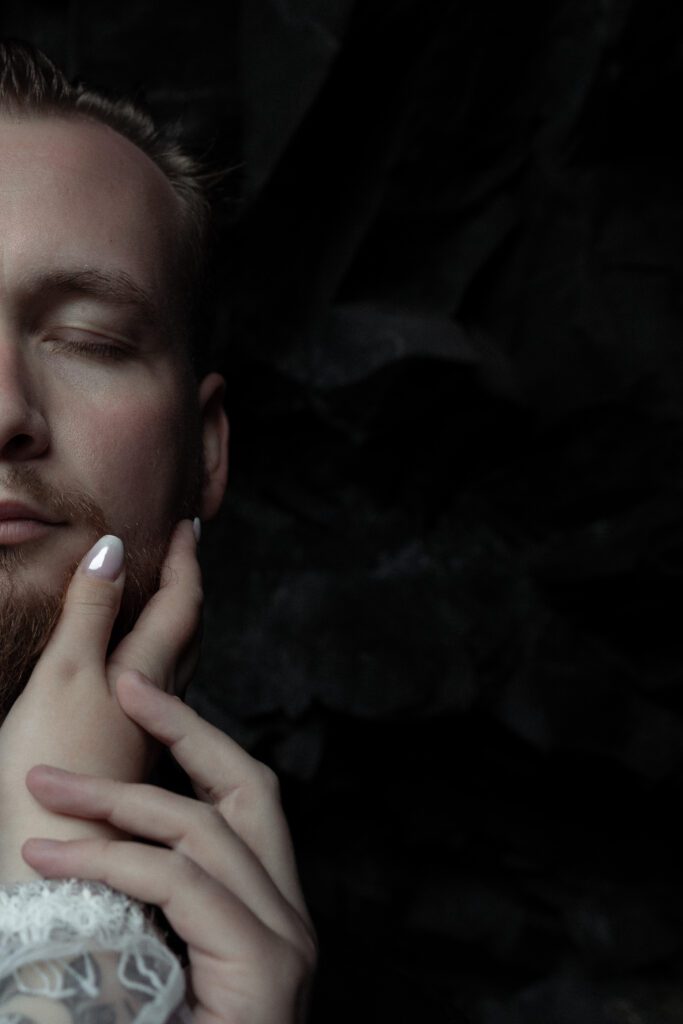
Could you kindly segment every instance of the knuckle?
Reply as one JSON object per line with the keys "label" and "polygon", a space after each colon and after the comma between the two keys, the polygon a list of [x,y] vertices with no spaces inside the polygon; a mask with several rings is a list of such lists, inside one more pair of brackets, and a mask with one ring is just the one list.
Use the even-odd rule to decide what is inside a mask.
{"label": "knuckle", "polygon": [[183,830],[185,841],[194,833],[205,836],[225,829],[225,820],[216,805],[193,799],[189,800],[191,808],[186,825]]}
{"label": "knuckle", "polygon": [[167,563],[165,563],[162,567],[160,575],[160,587],[163,589],[176,585],[179,581],[180,575],[177,568]]}
{"label": "knuckle", "polygon": [[304,963],[307,969],[310,973],[314,972],[317,966],[319,957],[319,942],[316,933],[312,926],[305,929],[303,938],[301,951]]}
{"label": "knuckle", "polygon": [[193,801],[196,807],[201,823],[207,830],[219,830],[223,831],[225,827],[225,820],[219,809],[215,804]]}
{"label": "knuckle", "polygon": [[319,951],[318,937],[313,924],[308,917],[302,917],[298,911],[292,910],[292,946],[295,951],[303,973],[313,973],[318,963]]}
{"label": "knuckle", "polygon": [[87,613],[91,611],[96,614],[117,611],[119,603],[119,597],[118,590],[109,582],[97,579],[82,581],[69,593],[67,600],[68,605],[82,613]]}
{"label": "knuckle", "polygon": [[248,819],[253,817],[254,809],[267,802],[273,803],[280,801],[280,785],[278,777],[274,771],[265,764],[252,758],[248,773],[241,782],[230,786],[218,799],[217,807],[219,811],[225,810],[229,818]]}
{"label": "knuckle", "polygon": [[279,799],[280,795],[280,784],[279,777],[272,768],[262,762],[256,761],[254,774],[256,782],[260,789],[275,799]]}
{"label": "knuckle", "polygon": [[104,780],[112,785],[102,787],[107,798],[107,820],[117,828],[121,822],[125,821],[127,808],[127,796],[125,788],[120,784],[113,780]]}
{"label": "knuckle", "polygon": [[170,868],[173,875],[178,878],[179,884],[183,884],[189,888],[195,886],[202,877],[204,873],[196,862],[181,852],[174,850],[169,852],[169,858]]}
{"label": "knuckle", "polygon": [[242,782],[232,786],[220,797],[216,806],[219,812],[224,812],[228,820],[245,821],[252,820],[257,809],[264,806],[271,806],[276,803],[280,803],[280,780],[271,768],[259,761],[252,759],[249,773]]}
{"label": "knuckle", "polygon": [[316,962],[313,951],[306,949],[303,945],[295,944],[282,940],[278,952],[279,967],[283,977],[287,979],[289,985],[297,986],[305,979],[309,978]]}
{"label": "knuckle", "polygon": [[112,851],[112,840],[105,837],[100,837],[92,840],[86,839],[80,841],[80,850],[84,853],[92,853],[97,860],[104,862]]}

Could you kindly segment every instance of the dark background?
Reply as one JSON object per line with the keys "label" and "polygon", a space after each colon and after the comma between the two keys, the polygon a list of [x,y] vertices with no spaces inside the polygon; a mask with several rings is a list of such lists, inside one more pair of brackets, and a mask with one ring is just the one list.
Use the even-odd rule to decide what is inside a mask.
{"label": "dark background", "polygon": [[208,596],[205,659],[189,701],[277,770],[322,951],[311,1024],[431,1022],[438,1024],[679,1024],[683,1020],[681,854],[683,671],[679,592],[683,579],[683,171],[679,143],[683,102],[683,5],[659,0],[540,0],[525,3],[335,0],[243,0],[223,6],[123,1],[26,3],[5,1],[1,30],[36,42],[73,75],[109,92],[132,94],[159,117],[178,119],[194,152],[229,168],[218,213],[220,303],[214,338],[216,366],[226,377],[233,439],[227,508],[202,541]]}

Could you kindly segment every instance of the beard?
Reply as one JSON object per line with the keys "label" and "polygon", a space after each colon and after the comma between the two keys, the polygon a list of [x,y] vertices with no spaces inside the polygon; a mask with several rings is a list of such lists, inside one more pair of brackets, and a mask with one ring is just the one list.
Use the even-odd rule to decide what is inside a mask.
{"label": "beard", "polygon": [[[70,581],[80,562],[80,558],[69,567],[53,593],[28,585],[20,579],[20,568],[29,562],[31,553],[31,543],[0,546],[0,725],[25,686],[61,614]],[[161,530],[153,535],[136,521],[119,526],[118,534],[124,540],[126,577],[120,610],[112,631],[109,651],[131,630],[144,607],[159,587],[161,571],[171,535],[179,519],[191,517],[197,513],[203,473],[202,459],[192,459],[189,464],[196,468],[189,475],[183,493],[176,496],[175,506]],[[2,474],[1,482],[10,493],[34,502],[57,519],[71,526],[85,527],[92,535],[91,545],[104,534],[117,533],[96,501],[86,493],[61,491],[45,483],[33,467],[17,463]]]}

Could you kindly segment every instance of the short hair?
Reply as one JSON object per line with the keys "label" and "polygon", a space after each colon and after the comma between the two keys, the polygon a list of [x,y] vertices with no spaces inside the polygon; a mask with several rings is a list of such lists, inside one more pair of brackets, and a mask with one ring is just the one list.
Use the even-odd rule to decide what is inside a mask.
{"label": "short hair", "polygon": [[207,306],[209,302],[211,197],[211,187],[224,176],[224,172],[210,170],[183,149],[170,125],[157,126],[148,112],[127,98],[112,99],[80,83],[72,85],[66,76],[46,54],[30,43],[14,38],[0,40],[0,112],[29,117],[55,116],[92,119],[108,126],[131,141],[157,165],[169,181],[179,201],[178,243],[174,256],[173,275],[180,315],[182,338],[195,373],[203,372],[206,357],[205,340],[208,325]]}

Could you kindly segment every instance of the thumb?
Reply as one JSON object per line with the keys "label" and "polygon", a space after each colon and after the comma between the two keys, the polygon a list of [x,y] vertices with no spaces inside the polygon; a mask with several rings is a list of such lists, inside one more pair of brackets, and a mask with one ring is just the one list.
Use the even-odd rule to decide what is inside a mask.
{"label": "thumb", "polygon": [[122,541],[114,535],[104,535],[90,550],[81,561],[69,585],[61,615],[40,660],[54,656],[60,657],[79,666],[96,663],[100,665],[104,663],[112,629],[120,606],[124,583],[124,549]]}

